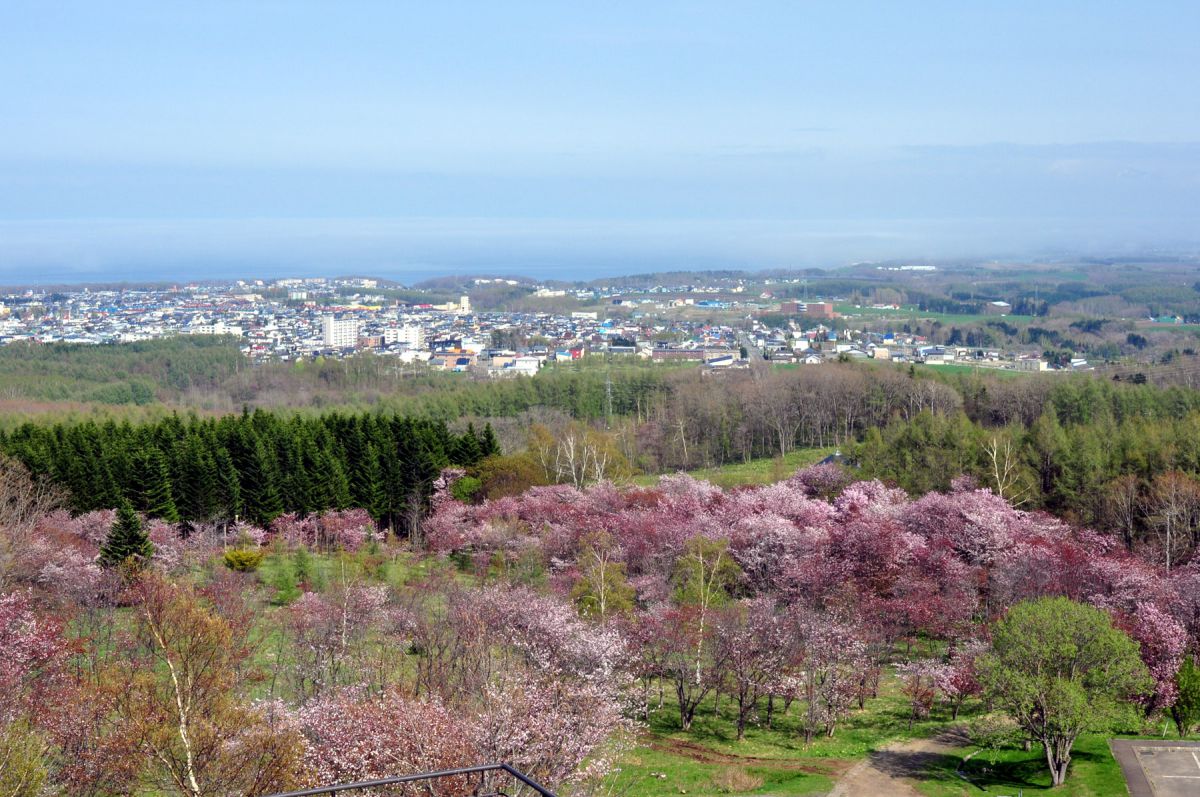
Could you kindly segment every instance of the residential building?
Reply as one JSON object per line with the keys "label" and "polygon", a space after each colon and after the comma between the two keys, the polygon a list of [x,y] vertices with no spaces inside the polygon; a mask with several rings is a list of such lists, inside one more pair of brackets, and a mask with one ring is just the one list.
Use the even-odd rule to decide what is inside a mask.
{"label": "residential building", "polygon": [[358,340],[359,322],[353,318],[338,318],[333,315],[324,315],[322,319],[322,342],[324,346],[334,348],[343,348],[355,346]]}

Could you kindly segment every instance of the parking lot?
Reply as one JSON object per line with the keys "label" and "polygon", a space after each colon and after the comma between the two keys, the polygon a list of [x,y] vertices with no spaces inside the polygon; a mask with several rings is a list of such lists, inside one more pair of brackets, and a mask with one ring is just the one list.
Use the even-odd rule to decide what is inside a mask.
{"label": "parking lot", "polygon": [[1127,779],[1132,797],[1193,797],[1200,794],[1200,744],[1184,742],[1125,740],[1113,740],[1112,749],[1119,762]]}

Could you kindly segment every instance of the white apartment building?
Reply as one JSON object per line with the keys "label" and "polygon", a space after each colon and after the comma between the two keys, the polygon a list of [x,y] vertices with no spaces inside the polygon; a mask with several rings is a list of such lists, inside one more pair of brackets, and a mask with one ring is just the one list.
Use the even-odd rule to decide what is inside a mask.
{"label": "white apartment building", "polygon": [[322,340],[324,347],[343,348],[356,345],[359,331],[359,323],[357,319],[351,318],[339,319],[332,315],[324,315],[322,319]]}
{"label": "white apartment building", "polygon": [[243,336],[245,330],[240,326],[230,325],[222,321],[218,320],[211,323],[198,323],[188,326],[185,330],[188,334],[207,335],[228,335]]}
{"label": "white apartment building", "polygon": [[539,358],[533,356],[515,357],[512,368],[516,373],[531,376],[536,375],[542,364]]}
{"label": "white apartment building", "polygon": [[424,339],[423,329],[417,325],[406,325],[397,327],[384,327],[383,332],[384,343],[388,345],[399,343],[407,344],[411,348],[421,348]]}

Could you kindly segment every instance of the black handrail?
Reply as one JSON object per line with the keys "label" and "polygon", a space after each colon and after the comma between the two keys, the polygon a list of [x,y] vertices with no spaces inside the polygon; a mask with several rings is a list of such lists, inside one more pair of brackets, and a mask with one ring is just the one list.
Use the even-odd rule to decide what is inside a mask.
{"label": "black handrail", "polygon": [[269,795],[268,797],[318,797],[322,795],[333,795],[345,791],[374,788],[453,776],[489,772],[504,772],[535,791],[542,797],[558,797],[555,794],[508,764],[487,764],[475,766],[351,783],[318,787]]}

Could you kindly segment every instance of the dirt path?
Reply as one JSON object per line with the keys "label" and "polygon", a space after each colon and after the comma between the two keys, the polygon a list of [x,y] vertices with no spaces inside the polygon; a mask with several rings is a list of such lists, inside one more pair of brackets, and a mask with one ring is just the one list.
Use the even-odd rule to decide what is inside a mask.
{"label": "dirt path", "polygon": [[936,737],[889,744],[849,769],[830,792],[829,797],[874,797],[881,794],[890,797],[922,797],[913,784],[941,756],[955,754],[967,741],[961,731],[948,731]]}

